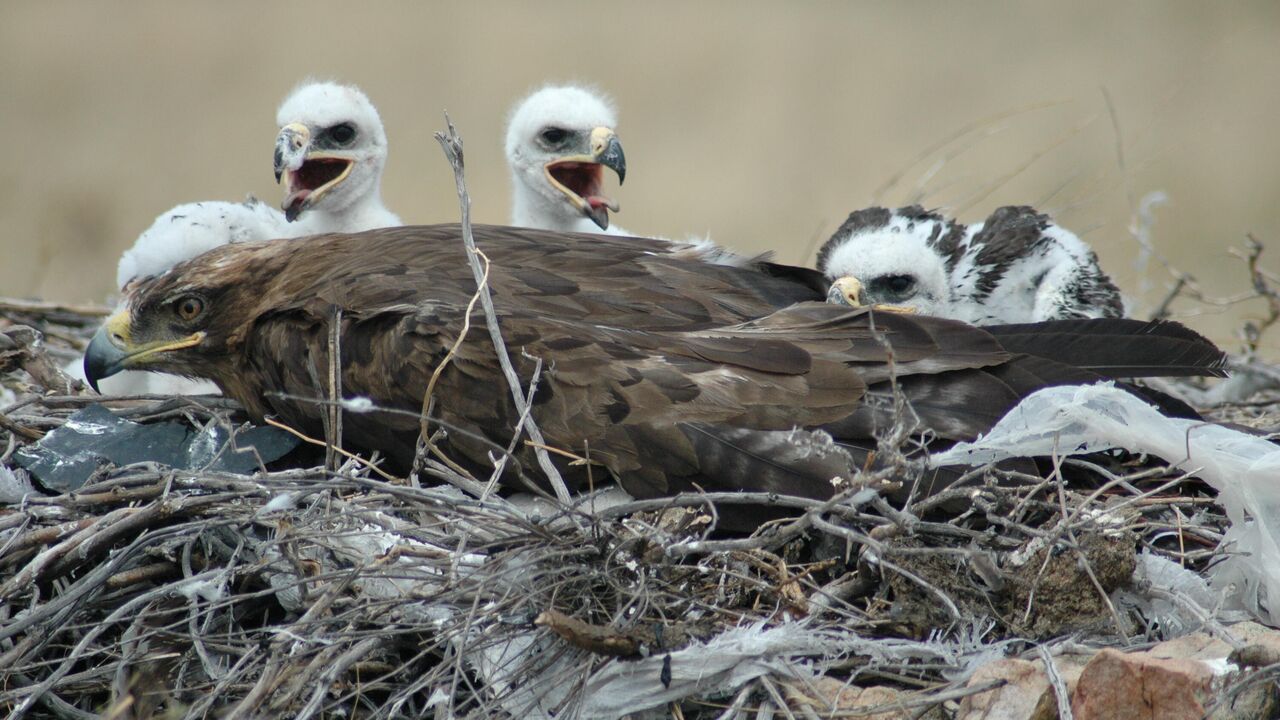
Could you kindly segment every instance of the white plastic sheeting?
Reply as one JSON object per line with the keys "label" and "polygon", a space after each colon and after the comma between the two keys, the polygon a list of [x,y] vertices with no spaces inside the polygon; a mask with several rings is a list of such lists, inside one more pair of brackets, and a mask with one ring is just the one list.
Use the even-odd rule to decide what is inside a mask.
{"label": "white plastic sheeting", "polygon": [[[983,644],[975,638],[963,637],[956,641],[916,641],[893,638],[864,638],[851,631],[812,628],[803,622],[788,622],[770,627],[761,622],[729,629],[704,643],[695,643],[681,650],[633,661],[614,661],[606,664],[587,679],[576,716],[601,720],[619,718],[629,714],[664,708],[667,704],[693,696],[727,697],[760,676],[801,681],[819,676],[829,663],[852,655],[867,656],[872,662],[901,661],[906,658],[950,665],[965,673],[1003,655],[1003,643]],[[661,682],[664,666],[670,670],[669,683]]]}
{"label": "white plastic sheeting", "polygon": [[1222,541],[1228,555],[1209,571],[1211,586],[1224,597],[1224,609],[1242,609],[1270,626],[1280,626],[1280,448],[1266,439],[1210,423],[1166,417],[1133,395],[1107,383],[1089,386],[1067,386],[1044,389],[1026,398],[984,436],[971,443],[962,443],[931,458],[931,465],[980,465],[1012,457],[1082,454],[1116,448],[1157,456],[1179,469],[1193,473],[1214,488],[1231,524]]}

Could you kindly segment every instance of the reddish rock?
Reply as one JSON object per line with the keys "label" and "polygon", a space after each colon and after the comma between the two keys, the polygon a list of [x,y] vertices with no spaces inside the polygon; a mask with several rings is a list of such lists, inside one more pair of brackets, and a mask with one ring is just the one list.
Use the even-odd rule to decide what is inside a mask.
{"label": "reddish rock", "polygon": [[[1108,648],[1087,659],[1073,653],[1054,657],[1055,668],[1067,688],[1076,720],[1178,720],[1203,718],[1207,708],[1213,708],[1208,720],[1250,720],[1279,716],[1280,698],[1271,683],[1255,683],[1241,691],[1232,684],[1243,682],[1241,664],[1247,668],[1273,664],[1280,655],[1280,632],[1254,623],[1242,623],[1227,628],[1238,647],[1233,653],[1231,644],[1201,632],[1157,644],[1144,652],[1123,653]],[[1056,698],[1039,660],[1004,659],[990,663],[976,670],[966,686],[973,688],[989,684],[994,680],[1006,681],[1003,685],[962,699],[956,720],[1058,720]]]}
{"label": "reddish rock", "polygon": [[1147,653],[1126,654],[1110,649],[1101,650],[1086,666],[1077,682],[1072,698],[1072,709],[1076,720],[1199,720],[1205,716],[1205,706],[1213,696],[1215,675],[1208,665],[1201,661],[1182,658],[1160,658]]}
{"label": "reddish rock", "polygon": [[[1004,659],[987,664],[976,670],[967,683],[967,688],[989,684],[992,680],[1005,680],[1006,685],[965,697],[961,702],[955,720],[1052,720],[1058,717],[1056,697],[1041,662],[1015,659]],[[1069,690],[1083,668],[1071,659],[1059,656],[1054,660],[1057,670]]]}

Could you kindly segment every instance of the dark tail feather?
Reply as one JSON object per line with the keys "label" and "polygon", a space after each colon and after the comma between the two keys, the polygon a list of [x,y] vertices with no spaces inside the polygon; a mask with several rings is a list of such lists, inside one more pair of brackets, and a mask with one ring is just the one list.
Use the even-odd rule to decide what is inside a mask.
{"label": "dark tail feather", "polygon": [[808,291],[812,295],[808,297],[800,297],[800,300],[810,300],[821,302],[825,299],[830,284],[821,272],[809,268],[787,265],[766,261],[761,261],[754,266],[759,272],[765,275],[789,281],[799,288],[804,288],[795,292]]}
{"label": "dark tail feather", "polygon": [[1047,358],[1112,378],[1163,376],[1204,376],[1225,377],[1226,356],[1212,342],[1181,324],[1170,321],[1145,321],[1126,319],[1087,319],[1051,321],[1029,324],[987,326],[983,328],[997,338],[1007,351]]}

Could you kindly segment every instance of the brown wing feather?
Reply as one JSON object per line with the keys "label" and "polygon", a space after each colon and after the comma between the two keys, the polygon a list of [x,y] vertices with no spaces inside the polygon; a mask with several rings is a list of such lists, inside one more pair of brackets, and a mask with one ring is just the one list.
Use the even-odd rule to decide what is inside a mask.
{"label": "brown wing feather", "polygon": [[[477,241],[492,263],[489,281],[505,341],[521,378],[531,377],[534,356],[545,363],[533,413],[549,443],[600,462],[634,493],[647,496],[693,487],[756,488],[821,496],[831,493],[831,476],[866,459],[860,451],[888,421],[882,401],[895,376],[927,427],[943,438],[966,438],[984,430],[1020,398],[1042,386],[1092,380],[1095,373],[1051,360],[1010,353],[992,333],[952,321],[846,308],[808,300],[821,296],[800,272],[718,266],[678,259],[662,241],[557,234],[478,225]],[[312,369],[328,367],[328,319],[334,306],[342,310],[343,387],[347,396],[366,396],[386,411],[347,415],[344,435],[350,447],[379,451],[403,469],[412,461],[423,397],[429,379],[463,331],[465,309],[475,289],[455,225],[393,229],[219,249],[140,287],[129,301],[137,322],[160,322],[146,312],[177,293],[198,291],[216,308],[199,355],[174,355],[172,370],[214,378],[255,416],[271,414],[318,435],[322,411]],[[507,445],[517,417],[478,308],[469,331],[434,390],[440,419],[449,426],[448,449],[461,460],[485,468],[493,448]],[[1126,334],[1128,328],[1111,324],[1099,335],[1073,325],[1072,357],[1078,359]],[[1194,348],[1179,365],[1213,365],[1202,343],[1162,333]],[[1038,347],[1034,328],[1017,328],[1006,333],[1019,350]],[[1139,370],[1159,372],[1157,353],[1142,352]],[[583,466],[564,466],[569,480],[585,481]],[[1141,349],[1141,332],[1128,339]]]}

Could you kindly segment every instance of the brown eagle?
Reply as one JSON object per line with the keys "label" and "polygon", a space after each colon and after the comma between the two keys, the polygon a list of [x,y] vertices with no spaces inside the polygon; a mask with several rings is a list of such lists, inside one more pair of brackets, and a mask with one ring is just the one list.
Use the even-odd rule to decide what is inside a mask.
{"label": "brown eagle", "polygon": [[[532,414],[551,446],[595,461],[634,495],[646,498],[690,489],[766,491],[823,498],[833,493],[833,478],[850,478],[893,417],[891,380],[904,394],[929,437],[939,442],[974,438],[1025,396],[1045,386],[1119,377],[1221,374],[1223,356],[1211,343],[1176,323],[1107,319],[977,328],[956,321],[824,304],[825,287],[813,271],[761,263],[747,269],[700,262],[683,247],[663,241],[476,225],[476,242],[491,262],[488,280],[505,342],[525,383],[539,358],[543,365]],[[403,471],[413,459],[429,379],[462,334],[475,286],[457,225],[396,228],[220,247],[131,288],[121,311],[107,321],[86,351],[86,375],[92,382],[124,369],[153,370],[211,379],[255,417],[273,416],[308,433],[320,434],[331,319],[339,316],[343,397],[366,397],[380,410],[344,416],[345,445],[382,454]],[[478,469],[490,467],[491,452],[508,446],[518,417],[477,305],[468,331],[433,388],[434,419],[449,429],[445,450]],[[512,477],[537,480],[527,446]],[[586,481],[586,467],[564,464],[566,481]]]}

